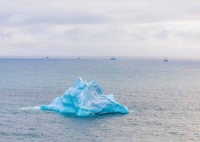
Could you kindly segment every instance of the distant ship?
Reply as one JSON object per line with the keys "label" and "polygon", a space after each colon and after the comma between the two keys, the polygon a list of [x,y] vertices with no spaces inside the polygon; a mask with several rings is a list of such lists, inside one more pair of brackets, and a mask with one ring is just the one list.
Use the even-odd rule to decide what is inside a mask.
{"label": "distant ship", "polygon": [[162,61],[164,62],[168,62],[168,59],[166,58]]}
{"label": "distant ship", "polygon": [[49,57],[46,57],[46,59],[49,59]]}
{"label": "distant ship", "polygon": [[117,60],[117,59],[113,57],[109,60]]}
{"label": "distant ship", "polygon": [[80,57],[76,58],[79,59],[80,59]]}

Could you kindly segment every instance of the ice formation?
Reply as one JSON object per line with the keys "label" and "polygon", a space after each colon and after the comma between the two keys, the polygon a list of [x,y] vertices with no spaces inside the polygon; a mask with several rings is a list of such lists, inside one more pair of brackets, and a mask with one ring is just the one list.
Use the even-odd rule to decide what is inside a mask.
{"label": "ice formation", "polygon": [[125,114],[129,113],[129,112],[128,108],[123,106],[116,102],[114,98],[113,94],[108,95],[104,95],[101,89],[98,85],[96,81],[92,81],[88,83],[84,81],[79,77],[76,81],[74,85],[67,90],[64,95],[53,100],[51,104],[47,105],[42,105],[39,109],[44,110],[56,111],[61,113],[65,113],[72,114],[79,116],[91,116],[96,114],[111,113],[120,113]]}

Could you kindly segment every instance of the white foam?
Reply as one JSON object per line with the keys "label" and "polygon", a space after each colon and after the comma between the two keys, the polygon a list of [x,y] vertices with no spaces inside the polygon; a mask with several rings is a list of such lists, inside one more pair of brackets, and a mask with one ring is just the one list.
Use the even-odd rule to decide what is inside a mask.
{"label": "white foam", "polygon": [[41,108],[37,106],[33,106],[35,107],[32,106],[30,107],[22,107],[18,109],[21,110],[39,110]]}

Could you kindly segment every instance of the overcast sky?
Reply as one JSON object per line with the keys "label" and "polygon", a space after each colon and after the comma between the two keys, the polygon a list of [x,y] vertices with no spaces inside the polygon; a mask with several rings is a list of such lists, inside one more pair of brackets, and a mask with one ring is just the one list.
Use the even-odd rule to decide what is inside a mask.
{"label": "overcast sky", "polygon": [[181,57],[200,58],[200,0],[6,0],[0,0],[0,56],[67,56],[143,56],[148,57],[152,56],[171,57]]}

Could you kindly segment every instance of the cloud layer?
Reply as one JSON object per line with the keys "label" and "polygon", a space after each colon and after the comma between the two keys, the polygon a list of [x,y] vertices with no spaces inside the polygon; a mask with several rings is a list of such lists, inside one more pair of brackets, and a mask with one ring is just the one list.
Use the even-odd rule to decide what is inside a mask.
{"label": "cloud layer", "polygon": [[200,36],[200,0],[185,1],[181,0],[139,0],[100,0],[102,1],[93,0],[77,1],[79,0],[70,1],[60,0],[56,1],[50,0],[37,0],[33,1],[21,0],[17,0],[12,3],[6,1],[0,0],[0,50],[0,56],[73,56],[159,56],[198,57],[200,50],[199,46]]}

